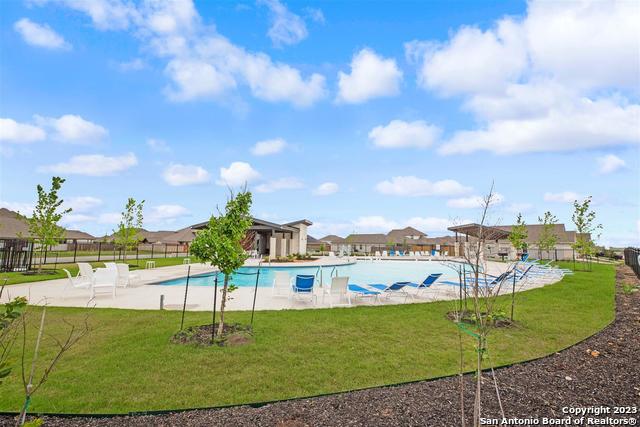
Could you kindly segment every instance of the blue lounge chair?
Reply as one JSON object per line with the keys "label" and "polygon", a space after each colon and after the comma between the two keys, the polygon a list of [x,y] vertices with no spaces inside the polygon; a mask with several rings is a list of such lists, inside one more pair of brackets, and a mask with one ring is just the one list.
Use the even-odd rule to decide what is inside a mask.
{"label": "blue lounge chair", "polygon": [[317,297],[314,293],[314,287],[315,275],[296,275],[295,280],[292,284],[292,291],[290,295],[290,300],[297,296],[298,297],[309,297],[311,301],[314,305]]}
{"label": "blue lounge chair", "polygon": [[395,296],[404,296],[405,300],[411,295],[404,289],[410,282],[396,282],[390,285],[378,284],[368,284],[367,286],[378,290],[384,294],[388,297]]}
{"label": "blue lounge chair", "polygon": [[414,288],[416,290],[415,295],[416,297],[423,292],[436,282],[442,275],[442,273],[432,273],[420,284],[408,282],[407,286]]}
{"label": "blue lounge chair", "polygon": [[356,297],[373,297],[374,301],[379,299],[379,294],[380,296],[381,292],[368,289],[358,285],[354,284],[349,284],[348,287],[349,292],[350,292],[354,293]]}

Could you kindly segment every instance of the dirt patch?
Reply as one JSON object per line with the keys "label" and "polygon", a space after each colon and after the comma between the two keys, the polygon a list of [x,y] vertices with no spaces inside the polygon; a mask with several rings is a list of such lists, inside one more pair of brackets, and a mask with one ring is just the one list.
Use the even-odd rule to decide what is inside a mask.
{"label": "dirt patch", "polygon": [[212,325],[203,325],[190,327],[178,332],[171,338],[171,342],[178,344],[188,344],[200,346],[208,346],[212,345],[225,346],[238,346],[253,343],[253,338],[251,326],[234,323],[230,324],[224,323],[222,336],[218,335],[218,331],[219,323],[215,324],[216,337],[212,340]]}
{"label": "dirt patch", "polygon": [[[640,292],[626,293],[621,291],[622,280],[638,280],[629,274],[628,267],[621,267],[618,273],[617,311],[615,322],[594,336],[566,350],[541,359],[496,370],[497,381],[501,392],[501,402],[507,417],[564,417],[563,408],[600,406],[615,407],[640,405],[640,341],[638,334],[640,323]],[[314,398],[275,403],[256,408],[245,406],[213,410],[199,410],[152,416],[127,416],[101,419],[85,417],[69,418],[45,417],[45,426],[297,426],[461,426],[459,378],[451,377],[432,381],[425,381],[394,387],[384,387]],[[499,403],[491,391],[492,380],[490,375],[484,375],[483,417],[500,417]],[[470,423],[473,400],[473,376],[463,376],[465,416]],[[0,424],[12,425],[11,418],[0,418]]]}

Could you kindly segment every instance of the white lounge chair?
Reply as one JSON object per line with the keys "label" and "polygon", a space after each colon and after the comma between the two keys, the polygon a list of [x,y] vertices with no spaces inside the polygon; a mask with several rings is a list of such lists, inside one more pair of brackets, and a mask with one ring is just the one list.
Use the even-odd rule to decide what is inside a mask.
{"label": "white lounge chair", "polygon": [[91,286],[91,297],[94,298],[97,293],[111,293],[114,299],[116,294],[117,276],[117,270],[109,268],[99,268],[94,272],[92,285]]}
{"label": "white lounge chair", "polygon": [[93,283],[94,273],[93,267],[88,263],[77,263],[79,270],[78,277],[82,278],[83,281],[86,281],[90,283]]}
{"label": "white lounge chair", "polygon": [[105,268],[116,270],[117,270],[117,264],[114,262],[104,262]]}
{"label": "white lounge chair", "polygon": [[[348,283],[349,277],[333,277],[329,286],[325,286],[323,289],[323,304],[325,299],[325,295],[329,297],[329,306],[332,308],[337,305],[351,306],[351,301],[350,294],[348,291]],[[339,303],[335,304],[333,302],[336,296]]]}
{"label": "white lounge chair", "polygon": [[65,291],[68,289],[90,289],[92,282],[84,277],[78,275],[75,279],[68,270],[63,268],[62,270],[65,272],[68,280],[67,284],[65,287]]}
{"label": "white lounge chair", "polygon": [[335,258],[336,257],[335,252],[331,251],[329,251],[329,255],[327,256]]}
{"label": "white lounge chair", "polygon": [[135,273],[131,273],[129,269],[129,264],[125,263],[116,263],[117,275],[117,286],[122,287],[126,287],[131,285],[131,280],[139,278],[139,276]]}
{"label": "white lounge chair", "polygon": [[386,257],[388,256],[388,252],[386,251],[382,251],[382,257]]}
{"label": "white lounge chair", "polygon": [[276,271],[274,274],[274,278],[272,288],[272,296],[280,296],[289,297],[291,292],[291,279],[289,273],[285,271]]}

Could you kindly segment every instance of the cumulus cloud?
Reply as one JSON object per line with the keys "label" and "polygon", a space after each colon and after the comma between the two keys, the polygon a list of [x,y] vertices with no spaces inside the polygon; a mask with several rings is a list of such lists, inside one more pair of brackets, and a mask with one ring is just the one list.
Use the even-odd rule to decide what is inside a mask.
{"label": "cumulus cloud", "polygon": [[58,49],[67,50],[71,48],[71,45],[61,36],[52,29],[46,24],[39,24],[32,21],[27,18],[22,18],[14,24],[14,28],[22,37],[25,42],[30,45],[52,49]]}
{"label": "cumulus cloud", "polygon": [[386,180],[378,183],[375,188],[379,193],[387,195],[416,197],[423,196],[453,196],[467,193],[471,191],[471,188],[465,186],[454,180],[449,179],[432,182],[428,180],[412,176],[396,176],[390,180]]}
{"label": "cumulus cloud", "polygon": [[158,152],[171,152],[171,149],[169,145],[163,140],[153,138],[149,138],[146,142],[147,146],[153,151]]}
{"label": "cumulus cloud", "polygon": [[112,225],[117,224],[121,221],[121,214],[116,212],[106,212],[108,213],[103,213],[99,215],[97,221],[101,224],[108,224]]}
{"label": "cumulus cloud", "polygon": [[[467,209],[476,208],[480,208],[484,206],[485,202],[485,198],[482,196],[472,196],[468,197],[458,198],[447,200],[447,207]],[[499,193],[494,193],[492,198],[491,205],[496,205],[501,204],[504,200],[504,196]]]}
{"label": "cumulus cloud", "polygon": [[206,183],[210,181],[210,176],[209,172],[200,166],[192,165],[172,164],[164,170],[163,175],[165,182],[172,186],[180,186]]}
{"label": "cumulus cloud", "polygon": [[397,65],[395,59],[386,59],[380,56],[370,49],[364,48],[353,56],[351,64],[351,73],[347,74],[341,71],[338,74],[338,80],[339,92],[336,99],[338,102],[351,103],[362,103],[372,98],[392,96],[400,93],[400,84],[403,74]]}
{"label": "cumulus cloud", "polygon": [[267,36],[271,39],[274,46],[279,47],[283,45],[292,45],[298,43],[303,40],[308,36],[308,32],[304,20],[299,16],[291,12],[283,3],[278,0],[259,0],[258,3],[267,6],[270,11],[270,15],[271,25],[268,31]]}
{"label": "cumulus cloud", "polygon": [[296,178],[290,177],[281,178],[265,182],[255,187],[255,191],[261,193],[269,193],[281,190],[299,189],[305,187],[302,181]]}
{"label": "cumulus cloud", "polygon": [[267,140],[257,142],[251,149],[252,154],[258,156],[262,156],[274,154],[281,152],[287,145],[285,140],[281,138],[277,138],[273,139]]}
{"label": "cumulus cloud", "polygon": [[85,119],[78,115],[67,114],[58,118],[44,117],[36,115],[35,120],[38,125],[51,130],[51,135],[53,139],[62,142],[83,144],[88,143],[99,142],[108,136],[108,131],[103,127]]}
{"label": "cumulus cloud", "polygon": [[640,144],[637,124],[640,119],[640,106],[630,101],[619,92],[637,87],[640,73],[640,52],[634,23],[640,20],[640,7],[632,2],[560,2],[530,1],[524,18],[505,18],[497,21],[493,27],[486,30],[468,26],[460,28],[445,43],[416,41],[406,44],[407,56],[418,62],[418,83],[425,89],[434,91],[443,96],[463,95],[463,107],[477,118],[478,127],[457,132],[440,148],[442,154],[461,154],[484,150],[502,154],[549,151],[569,151],[607,146]]}
{"label": "cumulus cloud", "polygon": [[15,120],[7,118],[0,118],[0,142],[4,141],[12,143],[27,143],[44,140],[46,137],[46,132],[39,127],[34,125],[16,122]]}
{"label": "cumulus cloud", "polygon": [[597,158],[598,168],[600,174],[609,174],[617,171],[626,167],[626,162],[618,156],[611,154]]}
{"label": "cumulus cloud", "polygon": [[339,187],[337,183],[333,182],[326,182],[321,184],[317,187],[316,188],[313,193],[316,195],[321,196],[325,196],[333,194],[339,191]]}
{"label": "cumulus cloud", "polygon": [[84,13],[90,17],[95,27],[101,30],[118,30],[127,29],[133,21],[139,17],[139,13],[131,3],[120,0],[96,0],[88,1],[66,0],[35,0],[31,3],[42,5],[48,3],[56,3],[77,11]]}
{"label": "cumulus cloud", "polygon": [[390,220],[382,216],[362,216],[357,219],[353,222],[354,226],[359,231],[389,231],[390,229],[397,228],[398,224],[396,221]]}
{"label": "cumulus cloud", "polygon": [[392,120],[387,126],[377,126],[369,132],[368,137],[376,147],[385,148],[427,148],[437,141],[442,131],[436,126],[428,124],[422,120],[407,122],[400,120]]}
{"label": "cumulus cloud", "polygon": [[130,153],[120,156],[115,156],[111,157],[98,154],[73,156],[69,161],[40,167],[38,169],[39,172],[51,172],[63,175],[69,175],[102,176],[113,175],[135,166],[138,162],[135,154]]}
{"label": "cumulus cloud", "polygon": [[0,199],[0,208],[4,208],[16,212],[18,212],[23,215],[31,215],[35,208],[35,206],[33,203],[25,202],[15,202],[3,200]]}
{"label": "cumulus cloud", "polygon": [[164,205],[159,205],[151,207],[146,215],[147,222],[156,223],[162,222],[165,223],[171,223],[180,218],[190,215],[190,211],[186,208],[180,205],[172,204],[166,204]]}
{"label": "cumulus cloud", "polygon": [[508,212],[517,214],[518,213],[526,213],[532,211],[534,207],[534,205],[530,203],[522,202],[524,203],[511,203],[507,208]]}
{"label": "cumulus cloud", "polygon": [[568,203],[572,203],[576,200],[580,200],[583,199],[583,196],[575,192],[571,191],[566,191],[562,192],[555,193],[549,192],[545,193],[543,197],[544,201],[553,202]]}
{"label": "cumulus cloud", "polygon": [[76,196],[65,200],[65,206],[71,208],[74,213],[83,213],[92,211],[103,204],[103,202],[101,199],[91,196]]}
{"label": "cumulus cloud", "polygon": [[121,62],[117,64],[117,69],[123,72],[135,71],[139,71],[145,69],[148,65],[140,58],[134,58],[133,60]]}
{"label": "cumulus cloud", "polygon": [[229,168],[221,167],[220,170],[220,174],[219,179],[215,182],[219,185],[235,187],[244,185],[254,181],[260,177],[260,175],[249,163],[237,161],[230,164]]}

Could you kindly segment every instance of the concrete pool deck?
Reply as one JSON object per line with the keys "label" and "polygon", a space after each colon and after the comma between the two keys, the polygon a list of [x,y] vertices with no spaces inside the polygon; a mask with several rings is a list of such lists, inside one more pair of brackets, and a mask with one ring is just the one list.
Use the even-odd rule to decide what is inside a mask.
{"label": "concrete pool deck", "polygon": [[[89,290],[69,288],[67,278],[7,286],[2,297],[1,303],[18,296],[26,296],[31,304],[41,305],[73,307],[84,307],[88,305],[103,308],[140,309],[159,309],[161,296],[164,295],[164,308],[174,310],[183,308],[185,286],[156,286],[151,283],[187,276],[188,265],[178,265],[135,271],[139,277],[127,288],[117,288],[115,299],[109,294],[100,294],[91,300]],[[306,309],[311,308],[329,308],[329,300],[323,301],[321,289],[316,289],[317,303],[314,305],[309,302],[294,300],[291,304],[287,297],[273,297],[271,287],[259,287],[256,299],[256,310]],[[190,286],[188,292],[187,309],[193,311],[210,311],[213,303],[213,286]],[[436,284],[424,292],[422,297],[413,299],[408,298],[406,303],[456,299],[460,288],[450,285]],[[240,287],[232,293],[232,299],[227,302],[227,309],[236,311],[251,310],[254,294],[254,287]],[[332,258],[324,257],[319,260],[303,263],[275,263],[271,266],[298,266],[343,265],[354,262],[355,258]],[[203,264],[190,264],[191,275],[207,273],[215,271],[211,266]],[[487,270],[488,274],[499,275],[506,267],[505,263],[487,262]],[[543,286],[550,281],[532,281],[518,287],[518,291]],[[389,298],[381,297],[378,305],[405,303],[403,298],[393,297]],[[351,298],[353,306],[373,304],[372,298]],[[245,266],[258,266],[258,261],[249,259]],[[507,289],[502,289],[503,294],[511,291]],[[442,265],[443,271],[449,267]],[[440,262],[424,260],[423,262]]]}

